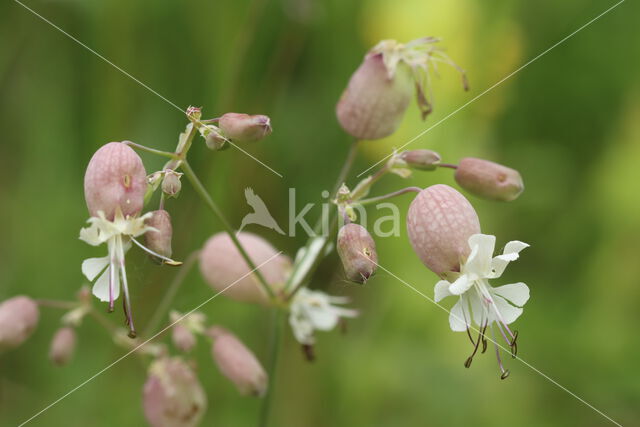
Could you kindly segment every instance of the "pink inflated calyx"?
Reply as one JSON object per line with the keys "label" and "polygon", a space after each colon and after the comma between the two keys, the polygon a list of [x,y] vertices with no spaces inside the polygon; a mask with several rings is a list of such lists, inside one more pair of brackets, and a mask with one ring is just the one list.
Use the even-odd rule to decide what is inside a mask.
{"label": "pink inflated calyx", "polygon": [[110,142],[97,150],[91,159],[87,167],[84,180],[84,187],[86,203],[91,216],[98,216],[98,211],[102,211],[107,219],[112,220],[119,209],[124,216],[135,216],[143,209],[144,197],[147,187],[146,172],[142,161],[135,151],[122,142]]}

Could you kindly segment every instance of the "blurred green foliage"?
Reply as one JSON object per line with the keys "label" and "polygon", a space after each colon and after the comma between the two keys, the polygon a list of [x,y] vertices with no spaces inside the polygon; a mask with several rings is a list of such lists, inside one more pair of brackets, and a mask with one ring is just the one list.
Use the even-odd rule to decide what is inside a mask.
{"label": "blurred green foliage", "polygon": [[[472,91],[463,93],[456,72],[444,68],[435,85],[435,112],[424,124],[413,106],[395,136],[363,145],[352,177],[614,4],[608,1],[525,1],[322,0],[123,1],[33,0],[29,6],[179,106],[199,105],[209,118],[230,110],[271,115],[274,131],[269,139],[246,150],[285,176],[281,179],[236,150],[212,154],[201,143],[192,150],[192,163],[236,227],[247,210],[242,189],[252,185],[281,223],[288,220],[288,187],[297,188],[297,205],[322,201],[321,192],[331,187],[349,146],[334,117],[334,105],[366,50],[384,37],[406,41],[426,35],[441,36],[450,56],[468,71]],[[637,33],[638,5],[627,1],[412,143],[413,148],[433,148],[451,163],[465,156],[485,157],[520,170],[527,188],[521,199],[505,205],[470,198],[480,216],[484,232],[497,235],[499,244],[516,239],[532,244],[504,276],[504,282],[525,281],[533,295],[517,325],[521,357],[624,425],[640,421],[640,346],[635,328],[640,320],[639,254],[640,220],[640,87],[637,77],[640,55]],[[179,111],[11,0],[0,5],[0,159],[0,223],[5,225],[0,252],[0,300],[20,293],[42,298],[69,299],[81,285],[80,260],[103,253],[76,238],[87,217],[81,181],[90,155],[105,142],[127,139],[170,151],[186,122]],[[493,355],[478,356],[469,371],[462,366],[470,348],[464,335],[450,332],[446,314],[383,271],[362,288],[344,283],[335,255],[324,261],[313,285],[350,296],[363,315],[350,323],[348,333],[319,334],[316,364],[306,363],[289,331],[278,369],[272,426],[390,426],[457,425],[526,426],[605,425],[605,419],[518,361],[507,360],[512,377],[500,382]],[[28,343],[0,358],[0,425],[20,423],[124,354],[91,319],[82,324],[76,360],[66,368],[54,368],[45,356],[61,312],[43,308],[41,325]],[[34,420],[33,425],[142,425],[141,394],[146,369],[132,356],[105,372]],[[260,401],[241,397],[213,366],[206,343],[201,342],[195,355],[199,374],[210,401],[204,425],[243,426],[255,423]],[[167,204],[174,218],[174,255],[184,258],[220,227],[186,183],[180,198]],[[267,311],[218,297],[203,309],[211,321],[228,326],[266,360]],[[139,324],[149,319],[176,270],[156,266],[133,250],[129,261],[134,305]],[[402,237],[378,240],[380,264],[430,296],[436,279],[412,253],[402,225]],[[186,312],[212,294],[195,270],[175,300],[174,308]],[[415,175],[406,184],[394,176],[377,188],[381,193],[406,185],[454,184],[449,169]],[[305,240],[263,232],[275,245],[292,255]],[[161,167],[162,159],[143,155],[148,172]],[[397,202],[404,212],[411,196],[404,196]],[[111,319],[122,321],[118,310]]]}

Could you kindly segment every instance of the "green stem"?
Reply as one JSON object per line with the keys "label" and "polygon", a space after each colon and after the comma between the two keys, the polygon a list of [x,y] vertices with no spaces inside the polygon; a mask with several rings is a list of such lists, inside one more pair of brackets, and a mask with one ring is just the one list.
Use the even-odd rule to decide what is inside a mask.
{"label": "green stem", "polygon": [[258,423],[258,427],[267,427],[268,425],[273,399],[276,375],[277,373],[278,358],[281,346],[283,323],[283,317],[284,311],[274,307],[271,322],[271,332],[269,356],[269,363],[267,367],[268,377],[268,386],[266,395],[264,397],[260,412]]}
{"label": "green stem", "polygon": [[124,144],[141,151],[150,153],[169,158],[174,159],[176,158],[176,154],[174,153],[159,150],[155,149],[142,145],[134,143],[130,141],[124,141]]}
{"label": "green stem", "polygon": [[186,258],[182,266],[177,273],[156,309],[151,319],[148,323],[142,336],[146,337],[151,336],[158,327],[168,310],[180,287],[198,259],[199,251],[194,251]]}
{"label": "green stem", "polygon": [[360,205],[364,205],[369,204],[388,199],[404,194],[411,192],[415,192],[419,193],[423,189],[413,186],[415,187],[408,187],[388,194],[361,200],[354,202]]}
{"label": "green stem", "polygon": [[203,199],[205,203],[218,219],[244,259],[257,278],[260,284],[271,299],[275,300],[276,296],[268,283],[262,274],[258,269],[238,239],[233,229],[224,216],[221,210],[213,200],[185,158],[181,165],[184,172],[187,177],[192,184],[198,195]]}
{"label": "green stem", "polygon": [[81,305],[77,302],[69,301],[55,300],[41,299],[37,299],[33,301],[35,301],[37,305],[44,307],[55,308],[59,309],[68,310],[76,308]]}

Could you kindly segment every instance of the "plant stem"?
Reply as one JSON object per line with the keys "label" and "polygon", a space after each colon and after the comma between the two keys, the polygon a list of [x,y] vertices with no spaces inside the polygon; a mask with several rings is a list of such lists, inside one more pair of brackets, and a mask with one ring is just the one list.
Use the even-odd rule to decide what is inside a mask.
{"label": "plant stem", "polygon": [[169,308],[178,291],[188,274],[196,263],[199,253],[198,249],[189,255],[185,260],[182,266],[174,277],[170,285],[156,309],[151,319],[148,323],[142,336],[146,337],[151,336],[158,327]]}
{"label": "plant stem", "polygon": [[351,144],[345,162],[342,167],[335,184],[333,190],[333,197],[335,197],[337,192],[343,183],[344,183],[356,157],[359,144],[359,140],[354,140]]}
{"label": "plant stem", "polygon": [[59,309],[68,310],[76,308],[81,305],[77,302],[69,301],[55,300],[41,299],[37,299],[33,301],[35,301],[37,305],[44,307],[55,308]]}
{"label": "plant stem", "polygon": [[255,263],[251,259],[246,251],[238,239],[233,229],[226,219],[217,205],[213,200],[188,163],[185,158],[182,162],[181,166],[185,174],[194,187],[195,190],[205,203],[218,219],[240,253],[258,280],[260,284],[271,299],[275,300],[276,296],[268,283],[262,274],[257,268]]}
{"label": "plant stem", "polygon": [[458,168],[458,166],[454,164],[440,163],[435,166],[446,168],[454,169],[454,170]]}
{"label": "plant stem", "polygon": [[267,427],[271,410],[273,399],[278,362],[278,358],[281,346],[283,323],[283,317],[284,311],[278,308],[273,308],[271,323],[271,333],[269,355],[269,363],[267,367],[268,377],[268,388],[261,407],[258,423],[258,427]]}
{"label": "plant stem", "polygon": [[369,204],[388,199],[404,194],[411,192],[415,192],[419,193],[423,189],[413,186],[415,187],[408,187],[388,194],[361,200],[354,202],[360,205],[364,205]]}
{"label": "plant stem", "polygon": [[174,153],[159,150],[142,145],[128,141],[124,141],[124,144],[141,151],[150,153],[169,158],[174,159],[176,158],[176,154]]}

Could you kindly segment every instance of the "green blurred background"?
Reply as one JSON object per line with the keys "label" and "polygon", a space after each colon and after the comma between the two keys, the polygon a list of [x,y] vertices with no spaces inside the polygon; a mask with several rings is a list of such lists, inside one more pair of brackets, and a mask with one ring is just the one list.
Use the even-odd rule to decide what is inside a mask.
{"label": "green blurred background", "polygon": [[[456,72],[445,68],[435,83],[435,112],[423,123],[413,105],[398,132],[386,140],[363,144],[354,172],[361,171],[614,4],[609,1],[576,1],[370,0],[78,1],[29,0],[25,3],[181,107],[201,105],[207,118],[229,111],[269,114],[275,130],[270,138],[246,149],[285,177],[281,179],[236,150],[213,154],[200,142],[191,153],[193,165],[237,228],[247,208],[242,189],[251,185],[283,225],[288,220],[288,187],[297,188],[297,206],[323,200],[319,194],[333,184],[349,145],[334,116],[335,102],[368,48],[386,37],[406,41],[423,36],[440,36],[450,56],[468,71],[472,91],[462,92]],[[509,269],[501,282],[525,281],[533,296],[515,327],[520,331],[519,356],[624,425],[640,424],[639,320],[640,156],[640,51],[637,34],[638,5],[627,1],[413,143],[411,148],[432,148],[452,163],[465,156],[483,157],[517,168],[525,178],[526,192],[510,204],[489,203],[470,196],[486,233],[498,235],[498,245],[517,239],[532,244]],[[103,254],[76,238],[87,217],[82,184],[84,170],[92,153],[105,142],[127,139],[170,151],[186,122],[180,112],[14,2],[5,0],[0,7],[0,222],[4,227],[0,252],[0,300],[20,293],[40,298],[70,299],[83,282],[79,267],[83,258]],[[604,418],[520,362],[508,359],[511,377],[501,382],[493,354],[477,357],[471,369],[462,367],[470,347],[465,335],[450,332],[446,314],[382,271],[363,288],[346,285],[334,254],[323,263],[313,285],[340,295],[351,295],[363,316],[349,323],[348,333],[319,333],[316,363],[306,364],[289,330],[278,369],[272,426],[524,426],[607,425]],[[47,359],[48,343],[62,312],[43,308],[39,329],[25,345],[0,357],[0,425],[20,423],[124,354],[90,318],[81,326],[78,352],[72,365],[55,369]],[[142,425],[141,392],[146,372],[137,358],[129,357],[34,420],[32,425]],[[213,364],[204,340],[194,354],[210,403],[203,425],[242,426],[256,422],[260,401],[241,397]],[[167,205],[174,218],[174,255],[183,258],[221,228],[186,182],[181,197]],[[211,321],[228,326],[265,360],[267,356],[267,311],[219,297],[202,309]],[[134,250],[128,260],[135,312],[140,325],[147,321],[176,271],[158,267]],[[403,224],[401,237],[378,239],[379,263],[430,296],[437,276],[425,269],[410,249]],[[185,312],[213,294],[195,270],[176,298],[174,308]],[[450,169],[415,175],[406,182],[392,176],[376,189],[381,193],[407,185],[454,184]],[[262,234],[292,256],[305,239],[285,237],[254,226],[248,230]],[[161,167],[162,159],[143,155],[148,172]],[[412,196],[402,196],[397,203],[404,213]],[[111,319],[122,322],[120,310]]]}

